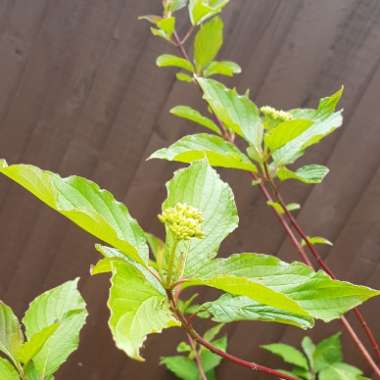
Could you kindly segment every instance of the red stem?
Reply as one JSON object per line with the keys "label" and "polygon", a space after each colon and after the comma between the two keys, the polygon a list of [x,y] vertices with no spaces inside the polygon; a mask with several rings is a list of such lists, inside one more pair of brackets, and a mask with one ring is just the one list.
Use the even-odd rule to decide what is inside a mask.
{"label": "red stem", "polygon": [[178,309],[176,305],[175,300],[171,293],[172,292],[168,292],[168,296],[171,302],[172,307],[173,311],[182,324],[182,326],[186,331],[188,335],[198,343],[217,355],[238,365],[270,375],[275,376],[281,379],[288,380],[297,380],[297,378],[277,370],[252,362],[245,360],[223,351],[218,348],[211,343],[206,340],[201,336],[197,332]]}
{"label": "red stem", "polygon": [[[325,270],[332,278],[336,278],[333,273],[320,256],[292,215],[287,209],[283,202],[279,199],[280,203],[282,202],[285,214],[289,218],[290,222],[296,230],[303,238],[306,244],[318,262],[321,268]],[[348,321],[345,317],[341,318],[343,324],[363,355],[379,378],[380,378],[380,370],[377,366]],[[305,263],[306,264],[313,268],[313,266],[305,251],[289,226],[282,214],[280,214],[273,208],[274,211],[278,219]],[[373,333],[359,310],[355,309],[354,311],[355,315],[364,329],[370,341],[372,346],[378,357],[380,360],[380,350]],[[185,59],[190,60],[183,43],[176,32],[174,34],[175,43],[178,48]],[[220,119],[214,114],[215,120],[221,129],[225,138],[229,141],[233,143],[233,136],[230,136]],[[269,192],[263,183],[259,181],[260,188],[267,200],[274,202]],[[259,178],[252,172],[252,177],[256,180]],[[202,90],[198,81],[196,81],[198,87]],[[249,365],[252,363],[243,361]],[[233,357],[239,361],[241,359]],[[216,352],[209,348],[211,351]],[[285,379],[290,377],[284,377]],[[246,366],[248,365],[240,364]]]}

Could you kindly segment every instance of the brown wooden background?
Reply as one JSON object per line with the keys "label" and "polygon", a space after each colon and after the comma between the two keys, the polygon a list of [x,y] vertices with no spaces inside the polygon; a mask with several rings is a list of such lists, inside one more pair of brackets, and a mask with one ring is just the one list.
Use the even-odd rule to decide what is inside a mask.
{"label": "brown wooden background", "polygon": [[[136,21],[139,15],[159,12],[160,0],[0,0],[0,155],[9,161],[33,163],[66,175],[74,173],[90,177],[112,191],[125,202],[147,230],[160,233],[161,229],[155,216],[164,197],[164,180],[169,178],[174,166],[165,162],[145,162],[146,157],[155,149],[167,145],[183,134],[197,129],[168,115],[168,109],[177,104],[201,105],[198,93],[189,86],[176,82],[172,70],[158,70],[153,62],[166,45],[150,35],[146,24]],[[226,22],[226,41],[222,58],[234,59],[244,67],[244,73],[236,80],[240,90],[250,89],[257,103],[261,105],[269,103],[282,108],[316,104],[317,99],[345,84],[345,128],[308,154],[305,162],[327,163],[332,172],[323,184],[317,187],[293,185],[286,187],[287,201],[299,201],[303,206],[298,218],[310,234],[324,235],[336,243],[333,249],[323,251],[340,278],[380,288],[380,65],[380,1],[374,0],[232,0],[224,15]],[[0,178],[0,297],[22,314],[30,300],[40,292],[76,276],[82,276],[81,286],[89,305],[91,316],[82,337],[80,349],[60,372],[58,379],[108,380],[147,379],[173,379],[157,362],[160,355],[172,353],[181,334],[177,330],[149,340],[146,351],[147,364],[133,363],[114,347],[106,323],[108,313],[105,306],[107,277],[90,279],[88,273],[89,265],[97,260],[92,239],[16,186]],[[222,248],[225,253],[246,250],[277,254],[288,261],[296,258],[271,212],[266,207],[260,194],[250,188],[247,178],[241,173],[224,172],[224,176],[235,188],[241,218],[240,227]],[[258,348],[258,344],[280,341],[298,342],[302,333],[296,329],[253,323],[243,323],[230,327],[230,351],[267,364],[280,365]],[[259,375],[226,363],[220,369],[218,379],[260,379]],[[371,301],[365,308],[372,326],[380,338],[379,303]],[[320,325],[311,335],[319,339],[338,329],[338,324]],[[351,342],[346,342],[346,357],[352,363],[363,364]]]}

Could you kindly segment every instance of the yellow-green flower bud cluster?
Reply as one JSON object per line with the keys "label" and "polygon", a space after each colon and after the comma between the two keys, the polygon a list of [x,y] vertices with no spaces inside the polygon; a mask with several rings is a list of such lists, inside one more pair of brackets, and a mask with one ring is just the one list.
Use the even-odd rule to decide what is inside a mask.
{"label": "yellow-green flower bud cluster", "polygon": [[270,118],[278,122],[280,122],[289,121],[293,119],[293,116],[288,112],[280,110],[278,110],[270,106],[264,106],[260,108],[261,113],[265,116]]}
{"label": "yellow-green flower bud cluster", "polygon": [[204,221],[203,215],[200,211],[193,207],[189,205],[181,203],[177,203],[174,207],[168,208],[166,209],[158,216],[160,221],[166,225],[173,233],[177,238],[179,240],[188,240],[192,238],[200,239],[204,238],[204,234],[201,229],[201,225]]}

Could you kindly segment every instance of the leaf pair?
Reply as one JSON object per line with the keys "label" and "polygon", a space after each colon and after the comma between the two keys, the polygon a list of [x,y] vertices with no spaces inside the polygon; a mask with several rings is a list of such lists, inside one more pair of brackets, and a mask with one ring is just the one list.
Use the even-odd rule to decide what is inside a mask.
{"label": "leaf pair", "polygon": [[305,337],[302,341],[302,352],[292,346],[281,343],[272,344],[261,346],[266,350],[281,357],[285,362],[293,366],[291,373],[304,380],[312,380],[316,378],[323,380],[370,380],[364,377],[362,371],[344,362],[343,359],[342,348],[339,333],[323,340],[316,346],[309,337]]}
{"label": "leaf pair", "polygon": [[0,378],[5,380],[18,380],[22,377],[31,380],[37,378],[52,379],[55,373],[77,347],[79,342],[79,333],[85,322],[87,316],[86,305],[77,288],[78,279],[65,283],[38,296],[30,305],[22,321],[25,328],[26,342],[20,323],[10,307],[0,302],[0,350],[8,359],[0,359]]}

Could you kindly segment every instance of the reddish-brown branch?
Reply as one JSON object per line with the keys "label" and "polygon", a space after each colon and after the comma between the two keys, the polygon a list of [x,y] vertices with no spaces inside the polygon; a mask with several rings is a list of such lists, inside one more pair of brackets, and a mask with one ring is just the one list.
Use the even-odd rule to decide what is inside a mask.
{"label": "reddish-brown branch", "polygon": [[206,340],[201,336],[198,333],[192,326],[184,316],[178,309],[176,305],[175,300],[171,293],[168,291],[168,296],[170,300],[173,311],[177,317],[180,321],[184,329],[189,336],[198,343],[217,355],[238,365],[249,369],[254,370],[273,376],[286,380],[297,380],[297,378],[277,370],[261,365],[257,363],[245,360],[223,351],[218,348],[211,343]]}
{"label": "reddish-brown branch", "polygon": [[[380,380],[380,370],[366,349],[350,324],[345,317],[341,318],[343,324],[351,337],[354,341],[365,358],[370,365],[376,375]],[[283,201],[282,204],[286,216],[291,218],[290,223],[303,238],[306,244],[313,254],[321,268],[325,270],[331,277],[332,272],[325,263],[308,239],[292,215],[287,209]],[[313,268],[313,266],[305,251],[292,231],[283,215],[279,213],[273,208],[274,211],[278,219],[291,240],[292,243],[299,253],[303,261],[308,265]],[[373,333],[369,327],[360,311],[356,309],[354,311],[355,315],[363,327],[371,342],[372,346],[379,358],[380,358],[380,350]],[[273,202],[273,198],[265,185],[255,173],[251,174],[256,181],[259,180],[259,186],[268,202],[269,201]],[[185,59],[190,60],[190,58],[181,40],[176,32],[174,34],[174,42]],[[233,142],[233,139],[228,132],[219,118],[213,113],[215,120],[221,129],[224,137],[228,141]],[[249,365],[239,364],[250,368],[250,362],[245,363]],[[203,92],[199,83],[196,79],[196,83],[202,92]],[[218,353],[210,348],[208,348],[213,352]],[[285,380],[290,377],[284,377]],[[201,341],[198,342],[202,345]],[[213,348],[219,351],[217,348]]]}
{"label": "reddish-brown branch", "polygon": [[190,345],[192,349],[194,354],[195,360],[198,370],[201,380],[207,380],[207,376],[204,370],[199,352],[197,348],[197,345],[195,341],[189,333],[186,334]]}

